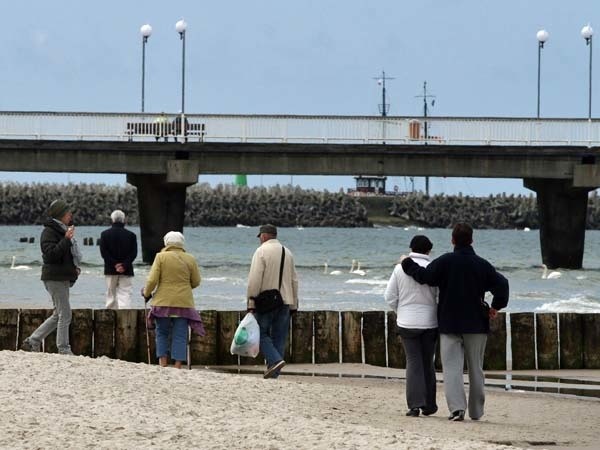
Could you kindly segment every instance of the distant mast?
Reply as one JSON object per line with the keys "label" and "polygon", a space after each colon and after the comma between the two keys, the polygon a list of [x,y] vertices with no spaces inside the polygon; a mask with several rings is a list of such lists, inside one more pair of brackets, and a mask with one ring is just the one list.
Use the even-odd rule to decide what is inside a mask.
{"label": "distant mast", "polygon": [[[428,124],[427,120],[428,114],[428,99],[432,98],[431,103],[432,108],[435,104],[435,95],[427,94],[427,81],[424,81],[423,86],[423,95],[414,96],[417,98],[423,98],[423,106],[424,128],[424,135],[425,145],[427,145],[428,135]],[[426,195],[429,195],[429,178],[427,175],[425,178],[425,185]]]}

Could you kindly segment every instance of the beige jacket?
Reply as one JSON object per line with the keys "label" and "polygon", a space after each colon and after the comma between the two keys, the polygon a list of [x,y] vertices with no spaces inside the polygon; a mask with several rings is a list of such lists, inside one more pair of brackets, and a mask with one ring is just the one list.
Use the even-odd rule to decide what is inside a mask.
{"label": "beige jacket", "polygon": [[[254,302],[251,298],[266,290],[277,289],[279,284],[279,277],[282,249],[282,244],[276,239],[270,239],[262,244],[255,252],[253,256],[249,274],[247,292],[247,305],[250,310],[255,307]],[[298,279],[292,252],[286,246],[282,282],[280,291],[285,304],[289,305],[291,310],[298,310]]]}
{"label": "beige jacket", "polygon": [[144,295],[147,296],[154,292],[151,305],[156,306],[163,306],[189,308],[195,308],[192,289],[200,285],[201,277],[195,258],[191,255],[187,253],[180,247],[171,245],[162,249],[156,256],[148,277],[144,290]]}

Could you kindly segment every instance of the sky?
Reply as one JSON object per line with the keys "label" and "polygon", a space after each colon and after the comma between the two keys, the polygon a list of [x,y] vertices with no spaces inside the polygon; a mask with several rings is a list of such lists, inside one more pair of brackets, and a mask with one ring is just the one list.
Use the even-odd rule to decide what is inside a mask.
{"label": "sky", "polygon": [[[146,112],[178,112],[181,101],[181,43],[174,24],[183,17],[188,24],[186,35],[186,111],[190,113],[348,115],[378,115],[382,89],[376,79],[383,71],[393,79],[386,82],[389,115],[404,116],[423,115],[422,87],[425,80],[436,101],[428,113],[435,116],[500,117],[531,117],[536,115],[537,87],[537,31],[543,28],[550,34],[541,56],[541,117],[587,118],[589,50],[579,32],[588,23],[600,32],[600,3],[596,0],[503,0],[424,0],[412,2],[393,0],[305,0],[300,2],[223,0],[217,2],[183,1],[131,1],[32,0],[25,2],[5,2],[0,20],[0,111],[43,111],[138,112],[141,106],[141,25],[148,23],[154,28],[146,48]],[[430,178],[430,193],[485,195],[500,192],[530,194],[519,179]],[[248,176],[249,185],[289,184],[332,191],[355,186],[352,176]],[[0,181],[125,183],[125,175],[91,174],[41,174],[0,172]],[[390,177],[387,188],[424,190],[424,178]],[[600,75],[593,76],[592,117],[600,115]],[[199,182],[232,183],[233,176],[201,176]]]}

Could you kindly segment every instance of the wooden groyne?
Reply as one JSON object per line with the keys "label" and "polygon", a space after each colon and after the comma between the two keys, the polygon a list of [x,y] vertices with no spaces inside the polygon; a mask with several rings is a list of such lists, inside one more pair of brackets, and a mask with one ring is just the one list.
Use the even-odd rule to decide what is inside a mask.
{"label": "wooden groyne", "polygon": [[[600,369],[600,314],[555,313],[500,313],[498,319],[493,322],[486,349],[485,370],[505,370],[507,366],[507,341],[512,354],[512,368],[516,370],[535,369]],[[405,368],[405,358],[400,339],[395,332],[396,315],[392,312],[376,311],[301,311],[293,315],[285,359],[292,363],[365,363],[382,367]],[[78,309],[74,311],[70,330],[72,350],[75,354],[96,357],[104,356],[134,362],[147,362],[147,348],[144,310],[107,310]],[[230,344],[240,319],[245,315],[244,311],[211,311],[200,311],[207,334],[203,338],[192,334],[191,347],[191,360],[193,365],[212,365],[263,364],[261,354],[256,358],[238,357],[229,353]],[[49,309],[0,309],[0,350],[15,350],[22,341],[53,312]],[[45,340],[44,349],[48,352],[57,352],[54,332]],[[154,352],[154,334],[151,330],[150,341],[152,362],[156,363]],[[510,341],[506,339],[510,329]]]}

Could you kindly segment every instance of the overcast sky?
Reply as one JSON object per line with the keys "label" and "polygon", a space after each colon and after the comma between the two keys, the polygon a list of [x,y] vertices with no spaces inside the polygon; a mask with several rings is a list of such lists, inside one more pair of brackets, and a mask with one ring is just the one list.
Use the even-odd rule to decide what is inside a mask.
{"label": "overcast sky", "polygon": [[[393,79],[386,84],[391,115],[422,115],[422,87],[425,80],[437,101],[429,113],[438,116],[487,116],[530,117],[535,115],[537,88],[537,31],[544,27],[550,36],[542,54],[541,115],[545,117],[587,117],[589,52],[579,30],[589,22],[600,33],[600,3],[596,0],[503,0],[425,0],[410,2],[395,0],[307,0],[296,2],[277,0],[200,2],[196,1],[131,1],[32,0],[25,2],[5,2],[0,17],[0,110],[23,110],[136,112],[140,110],[141,82],[141,37],[138,28],[147,22],[154,28],[146,49],[146,112],[177,112],[180,106],[181,43],[173,25],[182,17],[188,24],[186,39],[186,111],[190,113],[377,115],[382,91],[375,79],[383,70]],[[438,179],[431,179],[431,191],[477,195],[499,192],[529,193],[518,180]],[[290,183],[332,190],[355,185],[352,177],[293,177],[251,176],[250,184]],[[124,175],[57,175],[0,173],[0,180],[124,183]],[[600,111],[600,84],[594,75],[593,117]],[[393,176],[388,187],[412,188],[409,179]],[[201,177],[201,181],[230,182],[232,177]],[[423,189],[422,179],[415,179],[415,188]]]}

